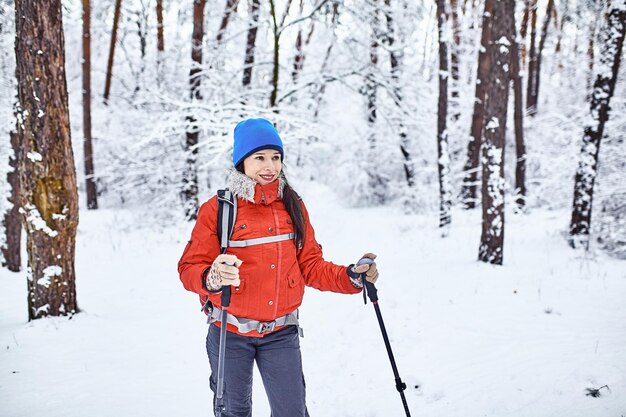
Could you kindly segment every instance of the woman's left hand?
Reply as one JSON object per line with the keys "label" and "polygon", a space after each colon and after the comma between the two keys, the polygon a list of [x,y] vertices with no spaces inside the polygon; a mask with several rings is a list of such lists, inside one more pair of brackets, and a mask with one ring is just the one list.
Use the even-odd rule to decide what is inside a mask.
{"label": "woman's left hand", "polygon": [[[361,274],[365,273],[365,277],[368,282],[375,283],[379,276],[376,263],[372,262],[370,263],[366,263],[359,265],[358,264],[352,267],[352,271],[358,276]],[[360,259],[360,260],[365,258],[370,259],[373,261],[376,257],[376,255],[372,253],[365,253]]]}

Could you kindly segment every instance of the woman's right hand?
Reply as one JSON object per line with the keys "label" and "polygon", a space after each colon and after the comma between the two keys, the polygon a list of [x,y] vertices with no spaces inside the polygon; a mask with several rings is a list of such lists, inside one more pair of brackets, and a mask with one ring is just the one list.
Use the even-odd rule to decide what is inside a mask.
{"label": "woman's right hand", "polygon": [[224,254],[220,254],[215,259],[206,278],[206,286],[209,291],[217,291],[221,290],[222,286],[240,286],[239,268],[243,262],[234,255]]}

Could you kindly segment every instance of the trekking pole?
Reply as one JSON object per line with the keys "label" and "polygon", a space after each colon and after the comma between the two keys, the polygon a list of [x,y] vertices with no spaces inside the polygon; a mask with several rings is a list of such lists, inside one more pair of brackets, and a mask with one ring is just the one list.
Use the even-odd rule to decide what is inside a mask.
{"label": "trekking pole", "polygon": [[225,353],[227,326],[228,307],[229,307],[231,295],[231,286],[223,286],[222,291],[221,300],[222,308],[220,320],[221,324],[219,345],[218,364],[218,371],[216,392],[215,411],[216,417],[221,417],[225,409],[223,394],[224,390]]}
{"label": "trekking pole", "polygon": [[[395,378],[396,388],[400,395],[404,408],[407,417],[411,417],[408,406],[404,393],[406,385],[401,379],[399,375],[394,357],[389,340],[382,316],[378,302],[377,290],[374,284],[366,280],[365,273],[362,273],[361,276],[364,287],[364,302],[367,303],[366,295],[370,300],[374,306],[374,307],[379,324]],[[374,262],[369,258],[362,258],[357,263],[357,265],[368,264],[368,265]]]}

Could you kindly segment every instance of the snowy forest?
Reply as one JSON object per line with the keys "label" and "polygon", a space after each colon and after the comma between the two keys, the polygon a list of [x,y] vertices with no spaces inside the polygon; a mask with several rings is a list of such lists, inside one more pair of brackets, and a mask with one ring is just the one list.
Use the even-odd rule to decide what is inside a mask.
{"label": "snowy forest", "polygon": [[[285,144],[284,172],[308,206],[325,258],[347,266],[366,250],[378,254],[380,302],[407,391],[408,406],[414,415],[622,417],[626,414],[626,127],[626,65],[621,61],[626,30],[626,0],[108,0],[0,0],[0,217],[0,416],[212,415],[205,347],[206,323],[195,296],[182,288],[175,269],[201,205],[224,186],[230,168],[235,124],[249,116],[272,120]],[[362,299],[308,290],[300,313],[308,335],[301,340],[309,411],[312,416],[404,416],[372,309]],[[259,377],[255,379],[254,416],[270,415]]]}

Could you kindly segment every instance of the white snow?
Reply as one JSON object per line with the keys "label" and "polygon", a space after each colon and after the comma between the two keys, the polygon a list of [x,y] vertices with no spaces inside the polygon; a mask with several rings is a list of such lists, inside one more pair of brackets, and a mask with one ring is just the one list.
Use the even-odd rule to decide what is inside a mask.
{"label": "white snow", "polygon": [[49,304],[46,304],[40,307],[35,311],[35,315],[37,315],[42,312],[46,312],[47,313],[49,309]]}
{"label": "white snow", "polygon": [[511,44],[509,40],[506,36],[503,36],[497,40],[496,43],[497,44],[506,46],[510,46]]}
{"label": "white snow", "polygon": [[[308,185],[297,189],[303,195],[327,259],[344,264],[353,263],[365,250],[378,253],[380,306],[401,376],[409,387],[405,394],[413,416],[601,417],[622,415],[626,407],[626,302],[626,273],[622,262],[596,254],[587,255],[570,249],[562,237],[568,221],[567,212],[534,210],[531,215],[508,215],[503,267],[476,262],[480,232],[480,211],[455,211],[449,237],[440,239],[436,216],[399,215],[389,208],[345,209],[329,188]],[[100,210],[82,212],[77,241],[77,295],[82,312],[71,318],[46,318],[27,323],[25,274],[0,271],[0,416],[33,417],[43,415],[70,417],[139,416],[210,416],[211,403],[205,347],[206,324],[196,296],[182,289],[175,266],[191,231],[191,223],[162,230],[138,228],[128,212]],[[362,297],[324,293],[308,288],[300,314],[306,337],[301,340],[309,412],[313,416],[344,417],[383,417],[404,415],[372,304],[363,305]],[[254,417],[269,416],[269,408],[258,373],[253,391]],[[586,389],[609,385],[598,399],[586,395]]]}
{"label": "white snow", "polygon": [[487,123],[485,127],[485,129],[490,130],[494,130],[498,128],[500,126],[499,121],[497,117],[492,117]]}
{"label": "white snow", "polygon": [[24,207],[19,209],[20,213],[26,214],[26,221],[32,224],[34,229],[42,231],[47,234],[51,237],[56,237],[58,234],[58,232],[50,228],[42,217],[37,208],[37,207],[31,204],[28,204]]}
{"label": "white snow", "polygon": [[46,267],[43,271],[43,272],[45,276],[61,276],[63,271],[61,267],[56,265]]}
{"label": "white snow", "polygon": [[26,155],[29,160],[34,163],[37,162],[41,162],[43,159],[42,155],[39,153],[35,151],[31,152],[27,152],[27,155]]}

